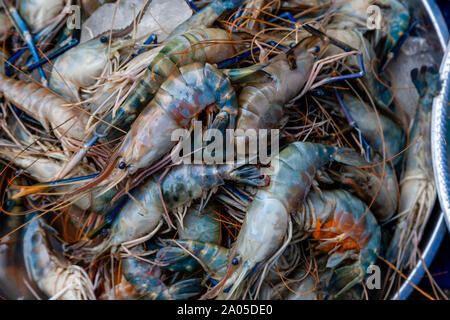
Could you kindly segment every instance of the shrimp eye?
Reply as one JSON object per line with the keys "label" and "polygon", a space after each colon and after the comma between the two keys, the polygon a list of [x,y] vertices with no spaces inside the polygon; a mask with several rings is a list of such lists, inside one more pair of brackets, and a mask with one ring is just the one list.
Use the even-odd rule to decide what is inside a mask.
{"label": "shrimp eye", "polygon": [[125,169],[126,165],[126,163],[122,161],[119,163],[119,167],[118,165],[119,169],[123,170],[121,169]]}
{"label": "shrimp eye", "polygon": [[100,39],[100,42],[105,43],[108,41],[108,37],[104,36],[103,35]]}
{"label": "shrimp eye", "polygon": [[315,53],[319,53],[320,49],[320,47],[316,46],[313,48],[314,52]]}
{"label": "shrimp eye", "polygon": [[101,231],[101,235],[102,237],[106,237],[108,234],[108,229],[102,229]]}
{"label": "shrimp eye", "polygon": [[239,263],[239,259],[238,258],[234,258],[232,261],[232,265],[238,265]]}

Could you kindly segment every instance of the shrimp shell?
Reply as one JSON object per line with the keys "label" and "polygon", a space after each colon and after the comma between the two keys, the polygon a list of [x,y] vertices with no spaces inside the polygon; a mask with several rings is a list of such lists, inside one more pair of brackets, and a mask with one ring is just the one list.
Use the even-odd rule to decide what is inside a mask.
{"label": "shrimp shell", "polygon": [[53,93],[47,89],[33,82],[28,82],[12,79],[0,74],[0,90],[7,99],[27,114],[40,122],[44,127],[48,131],[52,130],[58,138],[64,137],[73,138],[82,141],[85,137],[85,129],[88,119],[88,115],[74,106],[69,106],[67,101]]}

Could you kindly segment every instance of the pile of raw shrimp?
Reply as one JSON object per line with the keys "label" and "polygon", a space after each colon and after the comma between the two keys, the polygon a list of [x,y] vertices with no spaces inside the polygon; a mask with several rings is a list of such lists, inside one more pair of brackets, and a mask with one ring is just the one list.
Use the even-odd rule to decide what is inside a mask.
{"label": "pile of raw shrimp", "polygon": [[[440,88],[438,71],[432,66],[418,66],[409,73],[418,95],[417,111],[408,116],[397,101],[390,68],[407,36],[418,32],[405,1],[245,0],[126,0],[119,1],[73,0],[1,0],[0,15],[1,66],[0,79],[0,207],[0,296],[10,299],[283,299],[313,300],[330,299],[387,299],[398,289],[408,271],[420,261],[420,242],[436,198],[430,155],[430,121],[432,100]],[[257,145],[253,144],[251,131],[257,134]]]}

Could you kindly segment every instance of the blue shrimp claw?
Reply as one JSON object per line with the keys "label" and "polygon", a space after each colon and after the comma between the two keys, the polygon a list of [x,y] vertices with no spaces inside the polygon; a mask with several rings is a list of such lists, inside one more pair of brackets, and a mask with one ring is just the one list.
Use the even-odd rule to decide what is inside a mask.
{"label": "blue shrimp claw", "polygon": [[52,60],[56,58],[65,52],[79,44],[81,36],[81,33],[79,29],[75,29],[74,35],[73,36],[71,40],[65,45],[59,48],[33,64],[29,66],[24,68],[25,71],[29,71],[30,72],[37,68],[38,68],[46,63],[50,60]]}
{"label": "blue shrimp claw", "polygon": [[[28,27],[25,22],[16,9],[8,3],[7,5],[6,0],[1,0],[4,7],[7,8],[14,23],[16,27],[22,35],[27,45],[30,50],[34,60],[39,61],[40,60],[38,52],[33,40],[31,33]],[[40,66],[38,69],[40,76],[41,82],[45,87],[47,84],[47,80],[44,71]]]}
{"label": "blue shrimp claw", "polygon": [[393,49],[389,52],[380,70],[380,72],[384,72],[386,69],[388,65],[395,57],[396,56],[408,37],[409,37],[411,33],[414,29],[419,23],[417,20],[413,22],[412,22],[408,29],[407,30],[396,44]]}
{"label": "blue shrimp claw", "polygon": [[[361,78],[366,76],[366,71],[364,65],[363,57],[362,53],[358,53],[357,56],[360,72],[355,73],[351,74],[333,77],[327,79],[326,81],[322,82],[322,86],[323,85],[334,82],[354,79]],[[337,40],[330,37],[324,33],[319,30],[314,28],[307,24],[304,24],[304,29],[310,33],[326,39],[332,44],[339,48],[340,48],[346,52],[357,51],[349,46]]]}
{"label": "blue shrimp claw", "polygon": [[268,21],[274,23],[275,22],[281,19],[287,19],[294,23],[296,23],[297,22],[290,12],[285,12],[276,17]]}

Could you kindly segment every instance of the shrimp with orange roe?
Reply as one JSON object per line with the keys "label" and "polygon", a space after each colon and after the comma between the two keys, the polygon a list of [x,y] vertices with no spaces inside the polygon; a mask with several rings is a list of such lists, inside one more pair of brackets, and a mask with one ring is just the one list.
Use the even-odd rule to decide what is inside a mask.
{"label": "shrimp with orange roe", "polygon": [[[381,231],[377,221],[370,210],[362,201],[343,190],[335,190],[331,191],[314,191],[310,192],[300,209],[293,217],[305,237],[311,237],[318,241],[315,249],[329,254],[326,267],[334,269],[330,284],[337,291],[329,296],[336,298],[363,280],[367,272],[368,267],[376,260],[380,251]],[[348,261],[354,261],[351,265]]]}
{"label": "shrimp with orange roe", "polygon": [[381,230],[374,216],[363,202],[346,191],[342,190],[332,190],[328,191],[312,190],[308,195],[298,211],[292,214],[292,219],[296,226],[296,239],[308,240],[312,245],[312,252],[318,257],[315,271],[303,266],[298,267],[296,271],[286,277],[286,276],[278,272],[278,279],[271,279],[275,284],[274,290],[266,286],[262,292],[265,297],[272,299],[281,294],[281,298],[297,300],[341,299],[353,295],[367,274],[368,267],[375,262],[380,251],[381,239]]}

